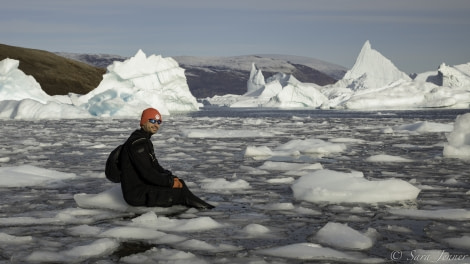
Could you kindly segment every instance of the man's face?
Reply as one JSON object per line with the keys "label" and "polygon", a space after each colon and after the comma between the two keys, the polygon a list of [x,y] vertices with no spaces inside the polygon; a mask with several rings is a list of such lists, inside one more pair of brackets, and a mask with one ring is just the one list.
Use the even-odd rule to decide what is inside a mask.
{"label": "man's face", "polygon": [[160,127],[160,123],[159,125],[158,122],[153,121],[152,123],[150,119],[149,121],[148,121],[142,125],[142,129],[147,132],[153,134],[157,133]]}

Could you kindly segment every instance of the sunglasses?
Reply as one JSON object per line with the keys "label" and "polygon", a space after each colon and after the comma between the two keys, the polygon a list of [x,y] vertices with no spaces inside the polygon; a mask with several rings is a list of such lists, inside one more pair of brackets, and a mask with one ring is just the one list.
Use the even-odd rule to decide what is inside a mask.
{"label": "sunglasses", "polygon": [[162,122],[162,120],[150,119],[149,118],[149,122],[153,124],[155,124],[156,123],[160,125]]}

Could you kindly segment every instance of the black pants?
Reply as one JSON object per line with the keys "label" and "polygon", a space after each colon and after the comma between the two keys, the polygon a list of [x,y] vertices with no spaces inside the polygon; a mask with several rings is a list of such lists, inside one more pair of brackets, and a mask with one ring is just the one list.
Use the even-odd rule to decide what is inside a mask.
{"label": "black pants", "polygon": [[183,205],[191,207],[200,208],[204,208],[208,209],[213,208],[213,206],[205,202],[193,194],[189,189],[183,180],[179,179],[183,186],[182,188],[174,188],[162,187],[147,185],[141,189],[132,191],[132,194],[125,195],[125,199],[127,203],[133,206],[162,207],[170,207],[174,205]]}

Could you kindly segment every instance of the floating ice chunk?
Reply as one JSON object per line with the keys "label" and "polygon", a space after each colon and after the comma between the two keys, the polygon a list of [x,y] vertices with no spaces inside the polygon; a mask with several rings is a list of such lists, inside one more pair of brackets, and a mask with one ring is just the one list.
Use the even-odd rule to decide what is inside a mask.
{"label": "floating ice chunk", "polygon": [[388,127],[381,129],[381,132],[385,134],[393,134],[394,132],[393,128],[389,127]]}
{"label": "floating ice chunk", "polygon": [[294,259],[307,260],[334,260],[346,262],[376,263],[381,263],[384,261],[382,259],[372,258],[368,258],[365,256],[357,254],[349,254],[329,248],[323,247],[317,244],[309,243],[298,243],[294,244],[266,249],[256,251],[257,253],[265,255]]}
{"label": "floating ice chunk", "polygon": [[30,236],[15,236],[4,233],[0,233],[0,242],[3,244],[23,244],[31,242],[34,239]]}
{"label": "floating ice chunk", "polygon": [[245,151],[244,154],[245,157],[264,156],[272,156],[273,154],[272,150],[269,147],[263,146],[260,147],[248,146]]}
{"label": "floating ice chunk", "polygon": [[243,232],[251,236],[264,235],[270,233],[271,231],[270,229],[262,225],[258,224],[249,224],[243,228],[242,231]]}
{"label": "floating ice chunk", "polygon": [[272,137],[274,133],[263,132],[265,131],[247,130],[242,129],[240,130],[235,130],[213,129],[183,129],[181,132],[183,136],[190,138],[240,138],[263,137]]}
{"label": "floating ice chunk", "polygon": [[328,142],[337,143],[362,143],[365,141],[361,139],[347,138],[333,138],[328,140],[330,141]]}
{"label": "floating ice chunk", "polygon": [[303,153],[317,153],[324,154],[341,152],[346,149],[346,145],[341,143],[333,143],[324,141],[320,139],[307,139],[303,140],[299,139],[295,139],[288,142],[274,149],[274,151],[290,151],[297,150]]}
{"label": "floating ice chunk", "polygon": [[295,208],[295,206],[291,203],[273,203],[275,204],[270,204],[264,207],[265,209],[270,210],[276,210],[280,211],[289,210],[294,210]]}
{"label": "floating ice chunk", "polygon": [[78,206],[84,208],[92,208],[90,209],[99,208],[104,208],[124,212],[128,210],[130,206],[126,203],[123,197],[122,192],[120,185],[116,185],[116,186],[110,189],[100,193],[96,194],[86,194],[82,193],[74,195],[74,198]]}
{"label": "floating ice chunk", "polygon": [[449,209],[429,210],[407,209],[391,209],[390,212],[391,214],[413,218],[422,219],[447,220],[461,221],[470,220],[470,210],[462,209]]}
{"label": "floating ice chunk", "polygon": [[292,177],[287,177],[283,178],[269,179],[266,181],[269,183],[277,184],[281,183],[280,184],[284,183],[288,184],[286,183],[291,183],[295,181],[296,180]]}
{"label": "floating ice chunk", "polygon": [[371,236],[374,230],[368,230],[368,234],[364,234],[344,224],[329,222],[316,233],[315,238],[319,243],[328,245],[337,248],[341,248],[351,250],[362,250],[367,249],[373,246],[374,240]]}
{"label": "floating ice chunk", "polygon": [[298,207],[293,210],[299,214],[305,215],[309,215],[318,216],[324,214],[321,211],[312,209],[310,208],[300,207]]}
{"label": "floating ice chunk", "polygon": [[380,155],[375,155],[370,157],[366,159],[366,161],[371,162],[412,162],[412,160],[401,157],[383,154],[378,154]]}
{"label": "floating ice chunk", "polygon": [[404,200],[411,200],[416,198],[420,190],[409,183],[398,179],[393,179],[377,181],[371,181],[365,180],[362,172],[354,172],[348,173],[329,170],[320,170],[304,176],[294,182],[292,186],[295,199],[313,202],[352,203],[366,203],[389,202]]}
{"label": "floating ice chunk", "polygon": [[187,239],[187,238],[180,236],[169,234],[159,231],[141,227],[123,226],[125,227],[117,227],[111,228],[98,235],[102,237],[115,238],[121,240],[149,240],[155,243],[163,244],[172,243],[178,243]]}
{"label": "floating ice chunk", "polygon": [[44,185],[44,184],[56,181],[75,178],[77,176],[72,173],[65,173],[47,169],[45,169],[30,165],[23,165],[15,167],[0,167],[0,187],[21,187],[39,185]]}
{"label": "floating ice chunk", "polygon": [[102,229],[96,226],[82,225],[78,225],[80,226],[75,226],[68,229],[67,232],[72,235],[79,236],[96,236],[96,234],[98,234],[102,232]]}
{"label": "floating ice chunk", "polygon": [[160,231],[159,231],[141,227],[135,227],[128,226],[124,227],[117,227],[111,228],[101,233],[100,235],[104,237],[111,237],[125,239],[143,239],[147,240],[152,239],[158,239],[168,234],[165,233]]}
{"label": "floating ice chunk", "polygon": [[192,219],[174,219],[162,216],[157,217],[157,215],[153,212],[149,212],[131,220],[133,225],[137,226],[166,231],[179,232],[192,232],[213,229],[222,227],[223,225],[217,222],[209,217],[199,217]]}
{"label": "floating ice chunk", "polygon": [[323,169],[322,165],[320,163],[310,164],[302,163],[298,163],[280,162],[266,161],[259,168],[258,166],[259,169],[268,170],[284,171],[301,170],[316,170]]}
{"label": "floating ice chunk", "polygon": [[408,124],[397,126],[393,128],[396,132],[401,130],[418,132],[422,133],[441,132],[451,132],[453,128],[453,124],[444,124],[426,121],[420,121],[422,122],[417,122],[412,124]]}
{"label": "floating ice chunk", "polygon": [[50,251],[44,250],[39,250],[35,251],[25,258],[25,261],[30,262],[52,262],[63,263],[78,262],[86,260],[90,258],[103,256],[108,254],[112,252],[119,247],[119,243],[113,239],[106,238],[102,238],[95,241],[87,245],[77,246],[68,250],[57,252]]}
{"label": "floating ice chunk", "polygon": [[394,232],[403,233],[413,233],[413,231],[409,228],[401,226],[393,225],[388,225],[387,228],[387,230]]}
{"label": "floating ice chunk", "polygon": [[207,264],[207,262],[198,258],[193,254],[189,252],[185,252],[177,250],[172,249],[160,248],[153,248],[144,252],[123,257],[118,262],[127,263],[162,263],[160,262],[169,263],[180,263],[203,264]]}
{"label": "floating ice chunk", "polygon": [[76,259],[95,257],[104,255],[110,253],[116,249],[120,245],[116,240],[105,238],[101,238],[103,239],[99,239],[88,245],[78,246],[71,249],[63,252],[63,255]]}
{"label": "floating ice chunk", "polygon": [[470,159],[470,113],[458,116],[455,121],[453,130],[447,137],[448,143],[444,146],[443,155],[447,157],[450,157],[466,159]]}
{"label": "floating ice chunk", "polygon": [[214,253],[221,252],[234,251],[238,251],[242,249],[242,247],[232,246],[234,245],[222,244],[214,245],[207,243],[207,242],[195,239],[190,239],[177,244],[174,246],[177,247],[182,248],[186,250],[197,250],[206,251]]}
{"label": "floating ice chunk", "polygon": [[96,222],[105,219],[115,218],[117,217],[121,217],[124,215],[121,213],[117,213],[109,211],[99,210],[91,210],[79,208],[69,208],[59,211],[49,211],[41,212],[42,216],[26,216],[10,217],[0,218],[0,226],[19,226],[42,225],[53,225],[76,224],[87,224]]}
{"label": "floating ice chunk", "polygon": [[241,179],[236,180],[232,182],[225,180],[227,179],[220,178],[216,178],[214,179],[209,179],[203,180],[203,184],[201,186],[202,189],[211,190],[242,190],[251,188],[250,184],[246,181]]}
{"label": "floating ice chunk", "polygon": [[64,223],[78,223],[76,224],[85,223],[93,223],[100,220],[118,217],[123,215],[122,214],[114,212],[102,210],[96,210],[77,208],[68,208],[63,210],[59,211],[55,217],[55,219]]}
{"label": "floating ice chunk", "polygon": [[265,175],[269,173],[264,170],[262,170],[260,169],[247,166],[242,166],[244,165],[240,166],[240,169],[250,174],[255,175]]}
{"label": "floating ice chunk", "polygon": [[457,248],[467,249],[470,249],[470,236],[468,235],[459,237],[452,238],[448,238],[442,239],[447,243],[452,247]]}

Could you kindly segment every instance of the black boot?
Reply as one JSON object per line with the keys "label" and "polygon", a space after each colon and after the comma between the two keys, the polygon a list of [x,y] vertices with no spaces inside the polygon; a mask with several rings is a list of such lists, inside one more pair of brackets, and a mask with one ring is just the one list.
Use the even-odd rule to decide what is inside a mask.
{"label": "black boot", "polygon": [[182,190],[184,198],[183,197],[184,203],[184,205],[198,209],[206,210],[215,208],[214,206],[204,201],[192,193],[187,186],[185,182],[181,179],[180,180],[180,181],[183,185]]}
{"label": "black boot", "polygon": [[187,206],[197,208],[195,209],[199,209],[206,210],[215,208],[214,206],[204,201],[193,194],[192,193],[186,197],[185,201]]}

